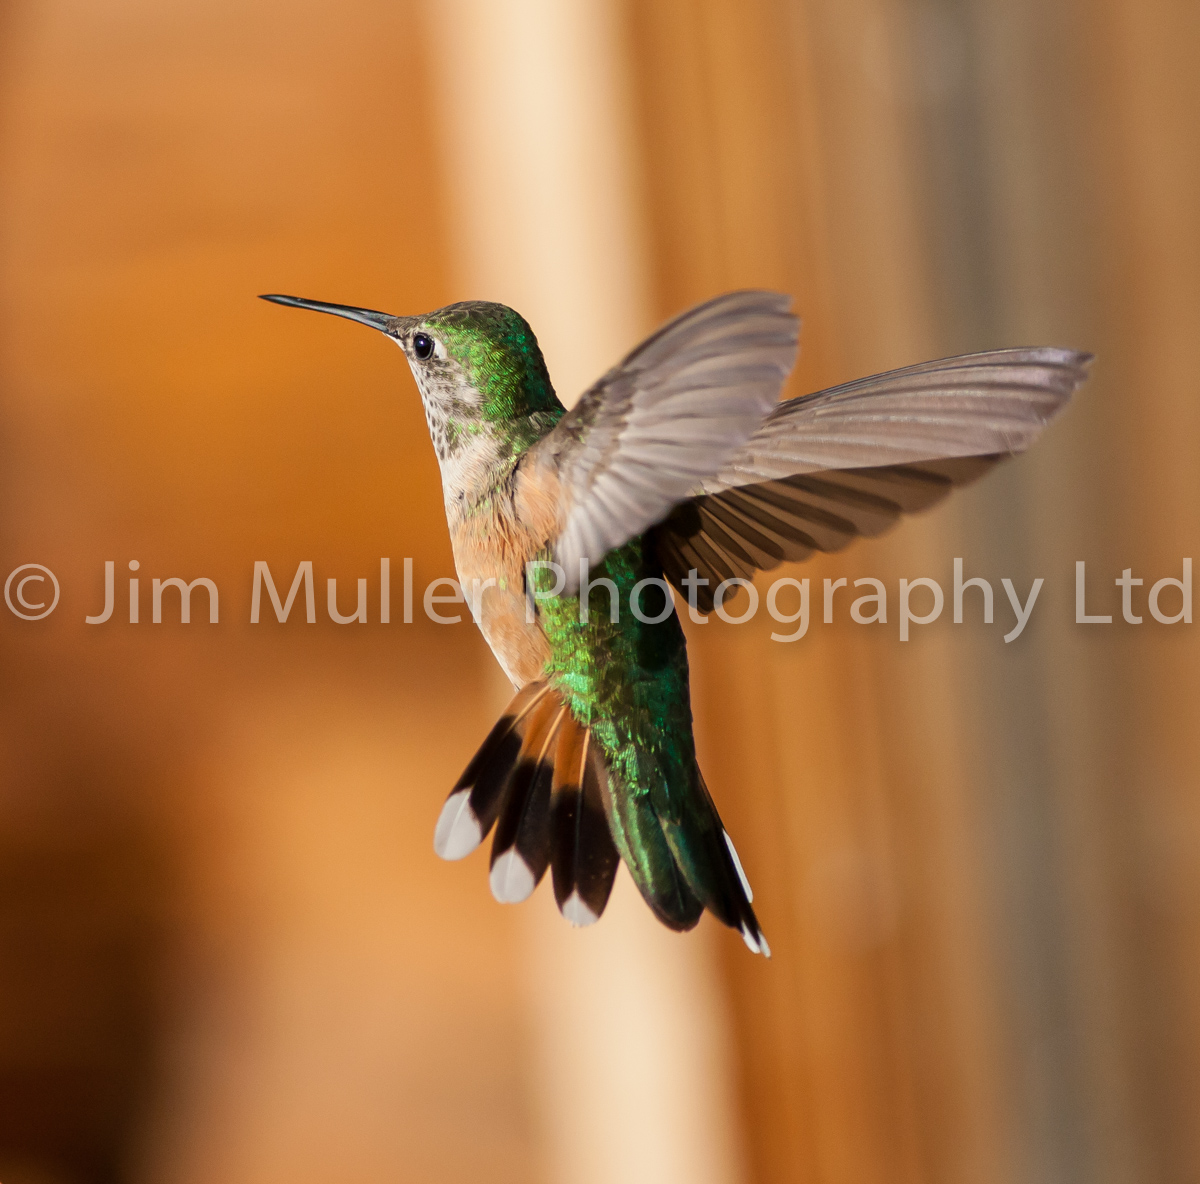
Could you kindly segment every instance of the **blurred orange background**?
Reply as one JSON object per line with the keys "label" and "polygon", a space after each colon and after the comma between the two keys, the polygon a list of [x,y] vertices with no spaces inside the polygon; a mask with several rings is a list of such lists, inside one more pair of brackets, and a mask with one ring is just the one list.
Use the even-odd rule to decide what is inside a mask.
{"label": "blurred orange background", "polygon": [[[347,0],[336,7],[302,0],[11,0],[0,18],[0,573],[37,561],[61,580],[62,603],[39,623],[0,611],[0,1172],[3,1184],[266,1184],[477,1181],[889,1184],[1185,1184],[1200,1178],[1200,827],[1197,627],[1122,623],[1115,576],[1178,577],[1200,534],[1200,218],[1200,9],[1177,1],[970,0]],[[379,559],[413,557],[417,587],[452,570],[437,467],[404,359],[378,334],[256,302],[270,290],[412,314],[466,297],[506,301],[530,318],[567,403],[660,320],[718,292],[749,285],[791,292],[805,325],[792,394],[939,355],[1024,343],[1094,349],[1094,377],[1032,453],[891,535],[790,574],[939,578],[962,556],[969,575],[1047,583],[1023,636],[944,616],[902,645],[894,628],[815,623],[798,645],[771,642],[769,621],[690,628],[700,761],[749,872],[775,956],[766,963],[708,919],[686,938],[658,929],[624,877],[600,926],[570,931],[545,890],[516,910],[491,901],[484,855],[442,865],[430,845],[440,803],[505,701],[503,679],[472,625],[378,623]],[[318,623],[248,624],[254,561],[284,580],[313,561]],[[211,577],[221,589],[219,625],[194,603],[192,623],[149,620],[151,579]],[[344,611],[367,577],[370,623],[338,626],[324,612],[325,580],[337,579]],[[1074,624],[1075,561],[1088,561],[1090,610],[1115,614],[1112,626]],[[103,626],[83,623],[101,608],[105,561],[116,564],[118,611]],[[122,620],[129,562],[140,564],[142,622]]]}

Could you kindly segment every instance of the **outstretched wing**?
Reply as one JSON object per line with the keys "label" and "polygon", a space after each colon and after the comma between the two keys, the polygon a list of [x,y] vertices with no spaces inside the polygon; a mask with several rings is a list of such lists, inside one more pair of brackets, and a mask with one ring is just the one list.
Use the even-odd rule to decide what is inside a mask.
{"label": "outstretched wing", "polygon": [[813,551],[836,551],[858,536],[878,536],[906,513],[924,509],[941,499],[950,489],[976,479],[1002,459],[1026,449],[1085,379],[1091,355],[1050,347],[996,351],[940,360],[867,378],[779,404],[753,436],[714,475],[701,483],[702,494],[682,503],[656,529],[658,552],[668,578],[681,589],[690,570],[709,583],[693,593],[700,609],[711,609],[713,590],[723,580],[807,557]]}
{"label": "outstretched wing", "polygon": [[795,361],[799,322],[788,310],[790,297],[769,291],[744,291],[724,295],[682,314],[651,336],[583,395],[580,401],[531,452],[527,464],[552,468],[562,490],[563,518],[552,552],[566,574],[566,592],[577,589],[581,558],[591,564],[662,519],[679,503],[723,470],[777,404],[781,386]]}

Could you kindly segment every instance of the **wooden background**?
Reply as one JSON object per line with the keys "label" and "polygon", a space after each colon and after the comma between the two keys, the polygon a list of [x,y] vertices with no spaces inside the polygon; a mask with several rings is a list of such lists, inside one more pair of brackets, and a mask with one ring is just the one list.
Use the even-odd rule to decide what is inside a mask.
{"label": "wooden background", "polygon": [[[246,1184],[472,1180],[1055,1184],[1186,1184],[1200,1176],[1200,754],[1192,725],[1200,675],[1195,627],[1122,624],[1114,576],[1175,577],[1200,536],[1200,400],[1193,360],[1200,322],[1200,16],[1183,2],[902,0],[540,0],[411,2],[9,0],[0,23],[0,565],[44,562],[64,585],[60,608],[42,623],[0,618],[0,1179],[6,1184]],[[1095,378],[1033,453],[891,536],[788,574],[950,580],[953,557],[997,584],[1047,580],[1029,628],[1009,646],[1000,627],[940,620],[901,645],[894,626],[821,625],[795,646],[771,642],[767,622],[690,630],[701,762],[753,880],[775,957],[766,965],[716,925],[681,939],[654,928],[624,883],[601,927],[578,935],[559,923],[544,891],[519,910],[490,900],[483,857],[445,866],[429,847],[439,802],[504,699],[490,656],[470,626],[370,624],[248,625],[250,571],[258,558],[289,574],[303,558],[342,588],[412,555],[419,584],[452,570],[436,471],[414,387],[394,347],[358,328],[254,302],[271,289],[408,313],[472,296],[509,300],[531,318],[567,400],[655,323],[693,302],[744,284],[791,291],[805,326],[792,394],[943,353],[1047,341],[1095,350]],[[221,623],[93,625],[106,559],[142,578],[209,575],[221,586]],[[1083,559],[1096,610],[1117,615],[1110,627],[1073,624],[1073,564]]]}

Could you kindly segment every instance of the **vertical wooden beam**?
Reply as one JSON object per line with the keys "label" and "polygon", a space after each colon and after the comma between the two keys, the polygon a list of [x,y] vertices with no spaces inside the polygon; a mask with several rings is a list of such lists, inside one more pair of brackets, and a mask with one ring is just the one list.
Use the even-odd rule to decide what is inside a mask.
{"label": "vertical wooden beam", "polygon": [[[568,404],[652,328],[640,175],[629,106],[628,65],[615,6],[607,0],[526,0],[501,6],[489,0],[456,0],[434,6],[430,28],[442,99],[443,144],[452,183],[451,206],[461,241],[456,261],[464,295],[501,300],[519,309],[535,327],[555,382]],[[658,925],[622,872],[606,914],[595,930],[573,932],[559,916],[545,888],[524,910],[529,1025],[537,1069],[533,1087],[542,1122],[549,1179],[599,1184],[617,1179],[658,1184],[730,1184],[742,1176],[732,1091],[728,1029],[713,950],[706,930],[681,938]]]}

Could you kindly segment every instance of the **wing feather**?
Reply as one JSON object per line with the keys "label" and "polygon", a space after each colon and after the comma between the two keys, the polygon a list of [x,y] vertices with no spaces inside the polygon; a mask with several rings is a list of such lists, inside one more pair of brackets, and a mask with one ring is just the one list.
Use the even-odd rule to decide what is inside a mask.
{"label": "wing feather", "polygon": [[795,357],[799,322],[788,310],[791,298],[774,292],[744,291],[715,298],[668,323],[605,375],[531,452],[527,464],[553,468],[562,491],[563,516],[552,546],[555,560],[563,566],[568,594],[578,586],[580,559],[591,564],[660,520],[722,468],[770,414]]}
{"label": "wing feather", "polygon": [[776,399],[795,356],[798,325],[783,294],[747,290],[719,297],[669,322],[602,378],[530,453],[525,464],[552,468],[561,491],[557,537],[548,540],[571,593],[578,585],[581,558],[593,565],[613,548],[654,527],[664,570],[678,586],[691,568],[715,583],[846,546],[854,537],[879,535],[905,514],[925,508],[1003,459],[1028,447],[1085,378],[1090,355],[1052,347],[995,351],[942,359],[866,378],[777,404]]}
{"label": "wing feather", "polygon": [[940,360],[871,377],[779,404],[756,432],[721,469],[655,528],[659,556],[668,578],[685,593],[684,579],[692,569],[709,584],[694,589],[697,608],[711,611],[716,585],[734,575],[745,577],[747,568],[769,570],[784,561],[800,561],[815,551],[836,552],[858,536],[877,537],[906,514],[932,506],[954,488],[973,481],[1003,459],[1028,447],[1086,377],[1090,355],[1048,347],[997,351]]}
{"label": "wing feather", "polygon": [[1091,355],[1053,347],[995,351],[949,358],[896,370],[783,402],[774,409],[759,429],[717,474],[701,484],[704,493],[821,470],[875,468],[943,458],[1012,454],[1023,451],[1062,408],[1085,378]]}

